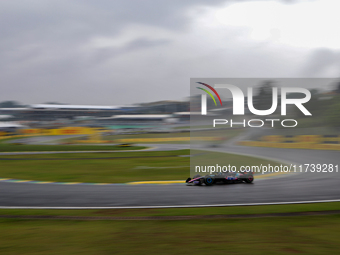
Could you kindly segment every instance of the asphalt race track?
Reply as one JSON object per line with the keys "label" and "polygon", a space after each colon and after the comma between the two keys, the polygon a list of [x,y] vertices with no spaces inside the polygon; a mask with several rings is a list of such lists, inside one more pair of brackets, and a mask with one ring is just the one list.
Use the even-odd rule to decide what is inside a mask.
{"label": "asphalt race track", "polygon": [[[12,183],[0,182],[0,207],[62,207],[67,208],[120,207],[124,208],[128,207],[189,206],[253,204],[262,203],[280,203],[330,200],[340,200],[340,173],[308,173],[281,175],[267,179],[255,180],[253,184],[237,184],[208,186],[188,186],[180,184],[156,185],[151,184],[135,185],[126,185],[122,184],[93,186],[89,185],[64,185],[52,184]],[[335,151],[303,150],[234,146],[230,142],[218,148],[205,148],[208,150],[258,156],[268,158],[276,159],[287,162],[302,164],[308,163],[329,164],[339,164],[340,153]],[[155,150],[167,150],[188,148],[188,145],[160,144]]]}

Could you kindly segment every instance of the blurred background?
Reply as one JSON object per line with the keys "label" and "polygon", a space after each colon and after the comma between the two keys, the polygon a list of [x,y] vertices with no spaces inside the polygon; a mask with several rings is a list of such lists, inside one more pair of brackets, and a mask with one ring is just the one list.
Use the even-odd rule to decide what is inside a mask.
{"label": "blurred background", "polygon": [[[13,0],[1,2],[0,76],[2,92],[0,96],[0,102],[13,100],[22,106],[52,102],[61,104],[78,105],[128,106],[166,100],[183,100],[189,96],[189,79],[195,77],[284,78],[339,77],[339,40],[336,34],[339,19],[336,0],[314,1],[233,1],[227,0],[215,1],[132,1],[31,1],[27,3]],[[324,93],[338,90],[331,85],[319,89]],[[2,105],[2,108],[14,105]]]}
{"label": "blurred background", "polygon": [[[340,143],[340,38],[337,33],[340,20],[338,0],[203,0],[173,1],[139,0],[130,1],[88,0],[12,0],[0,2],[0,221],[4,230],[0,235],[0,251],[4,254],[72,254],[76,253],[101,254],[176,254],[193,252],[219,254],[231,251],[237,254],[285,254],[289,253],[336,254],[340,230],[338,171]],[[295,107],[289,107],[286,119],[295,119],[299,124],[294,128],[271,127],[267,124],[261,128],[221,127],[213,129],[210,120],[217,118],[242,120],[232,115],[233,108],[231,96],[223,98],[223,107],[216,108],[212,99],[208,99],[208,119],[200,117],[200,93],[193,84],[204,81],[214,86],[214,78],[220,78],[238,86],[245,92],[248,86],[254,89],[254,108],[262,110],[271,108],[273,87],[300,87],[308,89],[312,96],[306,107],[313,116],[305,116]],[[188,176],[193,177],[189,162],[201,164],[218,160],[239,167],[243,165],[326,164],[327,173],[305,171],[301,173],[257,175],[253,184],[202,186],[187,187],[184,182]],[[246,105],[244,120],[263,118],[251,114]],[[282,118],[279,106],[270,118]],[[290,93],[287,98],[300,98],[300,94]]]}
{"label": "blurred background", "polygon": [[[266,89],[274,84],[270,77],[335,78],[339,76],[339,39],[335,35],[340,18],[336,12],[337,0],[317,1],[233,1],[229,0],[219,1],[132,1],[52,1],[31,1],[25,4],[21,1],[1,2],[0,75],[1,80],[0,109],[1,119],[0,127],[2,131],[21,128],[50,128],[64,126],[104,127],[110,129],[125,129],[118,124],[124,122],[128,128],[131,123],[138,123],[139,128],[167,129],[172,124],[180,124],[189,120],[189,79],[195,77],[264,77],[270,79],[253,85],[258,88],[258,97],[266,106]],[[339,126],[336,115],[338,111],[336,100],[339,90],[339,81],[334,80],[319,87],[311,87],[313,96],[309,104],[315,115],[322,115],[327,121],[316,118],[320,121],[312,125]],[[299,127],[311,124],[304,122]],[[327,108],[328,117],[323,114]]]}

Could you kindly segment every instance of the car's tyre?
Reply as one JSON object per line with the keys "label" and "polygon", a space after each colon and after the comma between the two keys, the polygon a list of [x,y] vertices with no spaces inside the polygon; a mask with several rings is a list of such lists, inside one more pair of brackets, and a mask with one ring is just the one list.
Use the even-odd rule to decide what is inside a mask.
{"label": "car's tyre", "polygon": [[210,186],[214,184],[214,180],[215,181],[213,177],[209,176],[207,176],[206,178],[205,176],[204,183],[208,186]]}
{"label": "car's tyre", "polygon": [[254,179],[253,175],[249,175],[243,180],[247,183],[252,183]]}

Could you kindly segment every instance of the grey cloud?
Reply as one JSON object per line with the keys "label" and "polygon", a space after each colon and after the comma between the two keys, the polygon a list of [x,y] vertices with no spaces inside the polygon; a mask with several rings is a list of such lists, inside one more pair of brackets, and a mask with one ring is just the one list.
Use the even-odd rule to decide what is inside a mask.
{"label": "grey cloud", "polygon": [[93,63],[95,63],[104,62],[108,60],[127,53],[130,53],[137,50],[142,50],[147,48],[151,48],[164,45],[171,43],[171,40],[150,40],[147,38],[140,38],[133,40],[130,42],[121,47],[110,47],[98,49],[95,50],[92,55],[87,61]]}
{"label": "grey cloud", "polygon": [[340,51],[338,51],[327,49],[318,49],[311,52],[311,53],[307,60],[306,66],[304,68],[303,72],[306,76],[310,76],[315,77],[326,75],[331,71],[335,69],[339,70],[337,74],[335,75],[340,75]]}
{"label": "grey cloud", "polygon": [[[115,98],[105,100],[100,100],[89,97],[99,91],[98,87],[105,89],[112,89],[112,78],[116,79],[121,75],[119,83],[123,83],[124,75],[129,76],[128,63],[123,59],[118,64],[105,66],[106,62],[131,52],[167,44],[169,40],[157,40],[146,38],[136,38],[119,48],[95,49],[85,52],[80,49],[92,38],[98,36],[105,36],[114,37],[131,24],[146,24],[172,30],[184,29],[189,20],[184,14],[190,6],[208,4],[203,1],[77,1],[54,0],[48,1],[42,0],[21,1],[13,0],[0,2],[0,68],[1,87],[0,100],[12,98],[28,103],[42,102],[50,100],[65,101],[60,98],[66,98],[68,102],[88,102],[111,104],[115,104]],[[223,3],[223,1],[210,1],[208,5]],[[137,59],[132,61],[137,65],[141,60]],[[142,80],[145,78],[141,77],[135,80]],[[116,98],[118,104],[121,97]],[[120,67],[124,65],[124,70]]]}
{"label": "grey cloud", "polygon": [[[200,37],[186,38],[187,42],[182,42],[176,35],[189,33],[192,20],[187,14],[190,9],[202,6],[217,7],[233,1],[229,0],[214,0],[210,1],[196,0],[183,1],[177,0],[162,1],[152,0],[135,0],[131,1],[115,0],[71,0],[34,0],[26,1],[13,0],[0,2],[0,101],[13,99],[26,103],[38,103],[52,101],[85,104],[118,104],[167,99],[179,99],[189,94],[188,87],[190,77],[265,76],[289,76],[296,65],[291,63],[283,64],[282,55],[273,56],[268,45],[258,48],[253,45],[249,48],[235,44],[230,44],[234,36],[230,34],[226,35],[224,47],[212,50],[196,44]],[[138,35],[117,46],[97,48],[85,48],[93,38],[100,37],[117,38],[128,28],[137,24],[159,28],[170,35],[163,38]]]}

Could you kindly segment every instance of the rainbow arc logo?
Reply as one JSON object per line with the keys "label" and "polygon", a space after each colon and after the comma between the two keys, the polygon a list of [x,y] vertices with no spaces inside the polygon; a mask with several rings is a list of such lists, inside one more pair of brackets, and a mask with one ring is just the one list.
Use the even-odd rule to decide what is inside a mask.
{"label": "rainbow arc logo", "polygon": [[[214,92],[214,93],[217,97],[218,98],[221,105],[222,107],[222,102],[220,97],[216,90],[211,86],[207,84],[201,82],[197,82],[197,83],[207,87],[208,88],[213,92]],[[213,100],[215,104],[216,107],[217,105],[216,101],[213,95],[209,90],[199,87],[196,87],[201,90],[202,90],[208,94]]]}

